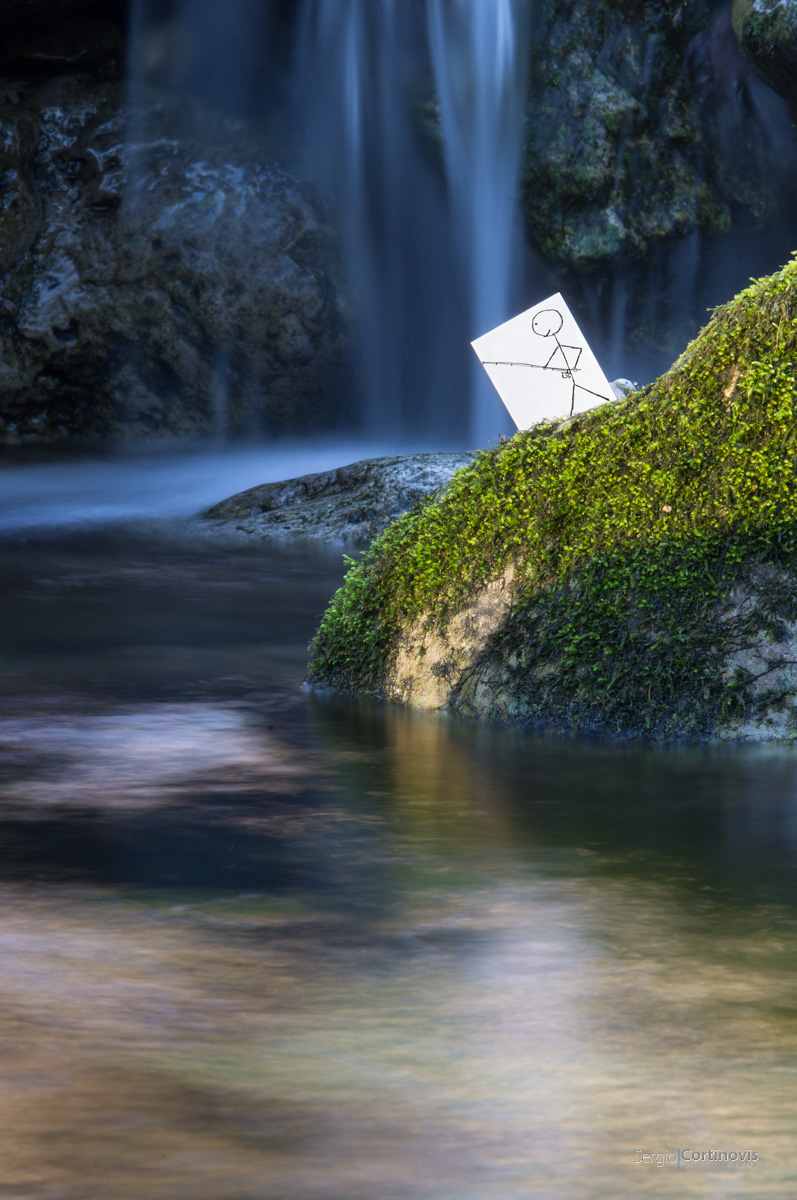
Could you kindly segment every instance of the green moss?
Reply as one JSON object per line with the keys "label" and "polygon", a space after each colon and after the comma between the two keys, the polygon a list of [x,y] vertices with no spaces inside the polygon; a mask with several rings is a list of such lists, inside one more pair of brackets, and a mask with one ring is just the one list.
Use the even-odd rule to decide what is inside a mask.
{"label": "green moss", "polygon": [[[608,5],[601,0],[548,0],[529,6],[533,10],[528,101],[521,179],[524,214],[530,238],[545,258],[570,268],[587,269],[619,257],[642,258],[665,240],[701,229],[718,231],[749,219],[764,223],[793,210],[794,173],[780,145],[761,137],[761,122],[748,105],[726,104],[721,71],[699,69],[700,57],[708,54],[716,68],[721,40],[717,0],[623,0]],[[781,32],[759,51],[757,40],[743,43],[771,86],[791,100],[794,88],[793,45]],[[757,0],[753,11],[773,0]],[[795,10],[792,2],[777,9]]]}
{"label": "green moss", "polygon": [[[564,426],[542,425],[482,454],[454,478],[448,489],[397,521],[352,569],[329,607],[312,647],[311,680],[379,694],[389,676],[402,630],[420,617],[443,633],[448,619],[483,585],[513,564],[517,589],[512,614],[488,651],[514,664],[507,685],[516,715],[547,721],[671,735],[708,732],[728,712],[742,712],[758,703],[743,671],[727,678],[721,664],[757,630],[775,639],[797,614],[797,591],[788,577],[797,541],[797,261],[790,262],[780,273],[752,285],[720,310],[669,371],[644,391],[584,414]],[[739,603],[738,592],[753,585],[754,601]]]}

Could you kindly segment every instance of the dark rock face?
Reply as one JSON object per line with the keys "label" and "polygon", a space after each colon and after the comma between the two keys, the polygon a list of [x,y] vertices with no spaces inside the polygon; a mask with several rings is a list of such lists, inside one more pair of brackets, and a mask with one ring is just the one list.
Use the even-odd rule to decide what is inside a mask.
{"label": "dark rock face", "polygon": [[470,462],[474,455],[467,453],[419,453],[365,460],[332,470],[250,489],[212,507],[194,526],[198,531],[226,537],[289,538],[310,538],[366,545],[385,530],[389,524],[419,501],[446,484],[456,471]]}
{"label": "dark rock face", "polygon": [[335,280],[336,244],[310,189],[209,123],[201,142],[187,134],[171,135],[167,116],[150,122],[145,142],[131,148],[127,135],[131,120],[120,84],[72,74],[34,86],[7,86],[0,116],[0,246],[0,334],[0,434],[7,438],[77,436],[137,437],[160,434],[197,434],[225,427],[230,431],[299,429],[325,425],[335,389],[342,390],[342,304]]}
{"label": "dark rock face", "polygon": [[338,244],[314,192],[270,159],[245,122],[225,120],[192,101],[190,121],[160,94],[140,94],[134,110],[122,76],[127,14],[125,0],[6,0],[0,8],[0,441],[274,432],[324,428],[346,415],[348,386],[342,292],[338,282]]}
{"label": "dark rock face", "polygon": [[119,77],[130,14],[128,0],[5,0],[0,7],[0,76],[21,79],[31,76],[52,77],[60,73],[90,70],[105,78]]}
{"label": "dark rock face", "polygon": [[756,70],[769,85],[789,102],[791,114],[797,119],[797,4],[792,0],[752,0],[737,0],[734,13],[736,27],[740,28],[742,48]]}
{"label": "dark rock face", "polygon": [[117,61],[123,50],[122,29],[112,21],[87,15],[79,15],[71,19],[57,23],[54,28],[32,31],[24,30],[5,36],[5,57],[33,72],[51,75],[59,70],[72,71],[102,66]]}
{"label": "dark rock face", "polygon": [[[524,174],[526,215],[531,237],[547,258],[578,268],[621,257],[642,255],[665,239],[699,230],[727,230],[736,219],[750,216],[764,223],[788,207],[797,177],[797,157],[792,146],[777,142],[759,81],[752,81],[732,28],[730,5],[671,3],[667,0],[626,0],[609,6],[600,0],[545,0],[537,9]],[[772,9],[768,0],[759,0],[752,9]]]}
{"label": "dark rock face", "polygon": [[18,114],[8,105],[0,109],[0,273],[5,272],[23,257],[33,244],[41,229],[42,211],[41,195],[34,179],[34,158],[38,137],[38,127],[34,116],[26,113]]}
{"label": "dark rock face", "polygon": [[23,27],[34,28],[44,22],[50,22],[87,9],[98,7],[92,0],[4,0],[0,14],[0,27]]}

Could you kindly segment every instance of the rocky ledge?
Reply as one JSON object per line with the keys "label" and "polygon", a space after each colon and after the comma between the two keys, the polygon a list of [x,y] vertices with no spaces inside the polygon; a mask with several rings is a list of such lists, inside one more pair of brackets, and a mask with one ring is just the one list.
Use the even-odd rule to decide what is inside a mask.
{"label": "rocky ledge", "polygon": [[455,472],[475,458],[471,453],[422,453],[393,456],[361,461],[326,472],[316,473],[281,482],[262,485],[240,493],[208,509],[193,526],[197,531],[223,537],[306,538],[366,545],[385,530],[395,519],[448,482]]}
{"label": "rocky ledge", "polygon": [[461,714],[612,735],[656,738],[797,740],[797,386],[797,260],[748,288],[716,315],[668,372],[649,387],[559,425],[543,424],[477,457],[454,477],[444,492],[396,521],[351,570],[328,610],[312,647],[309,683]]}

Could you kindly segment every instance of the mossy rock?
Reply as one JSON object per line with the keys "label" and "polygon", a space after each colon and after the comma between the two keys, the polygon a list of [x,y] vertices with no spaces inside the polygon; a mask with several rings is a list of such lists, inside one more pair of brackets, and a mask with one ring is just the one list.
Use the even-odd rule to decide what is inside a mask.
{"label": "mossy rock", "polygon": [[562,424],[544,423],[478,455],[440,495],[429,498],[392,525],[351,570],[328,610],[311,648],[309,682],[457,712],[612,734],[664,738],[793,737],[797,729],[797,260],[748,288],[715,315],[669,371],[649,387]]}
{"label": "mossy rock", "polygon": [[[531,241],[546,259],[572,269],[592,268],[618,258],[642,258],[669,240],[702,231],[725,232],[738,223],[768,224],[792,213],[797,160],[779,133],[785,123],[776,103],[762,102],[761,86],[753,79],[733,31],[731,6],[703,0],[624,0],[610,5],[598,0],[544,0],[534,7],[530,84],[522,164],[522,204]],[[757,0],[754,9],[772,7],[772,0]],[[786,75],[791,60],[782,59]],[[779,86],[762,70],[772,87]]]}
{"label": "mossy rock", "polygon": [[793,0],[752,0],[747,4],[741,4],[737,1],[737,26],[741,17],[741,44],[748,59],[766,82],[789,102],[791,114],[794,119],[797,102],[797,2]]}

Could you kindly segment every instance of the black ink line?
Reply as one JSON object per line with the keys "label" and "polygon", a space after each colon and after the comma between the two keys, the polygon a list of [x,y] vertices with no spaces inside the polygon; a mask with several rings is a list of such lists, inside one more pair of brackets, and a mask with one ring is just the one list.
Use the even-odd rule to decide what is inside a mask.
{"label": "black ink line", "polygon": [[606,402],[610,402],[610,398],[576,383],[572,374],[581,370],[581,368],[575,367],[565,370],[540,364],[533,364],[522,362],[486,360],[482,360],[483,365],[497,365],[522,366],[534,369],[548,370],[561,374],[563,378],[571,378],[573,381],[571,395],[571,405],[569,417],[573,415],[575,403],[575,392],[577,388]]}
{"label": "black ink line", "polygon": [[610,403],[610,398],[609,398],[584,387],[583,385],[574,384],[574,388],[575,387],[588,393],[604,400]]}
{"label": "black ink line", "polygon": [[[559,341],[557,333],[552,334],[556,343],[557,349],[553,352],[546,365],[550,365],[551,360],[558,351],[562,353],[563,359],[567,367],[567,357],[562,350],[561,345]],[[572,378],[572,374],[570,377]],[[572,410],[572,403],[571,408]]]}
{"label": "black ink line", "polygon": [[541,364],[533,364],[522,362],[482,360],[483,365],[498,365],[521,366],[537,369],[545,370],[549,370],[555,373],[559,373],[566,377],[574,371],[581,371],[580,367],[570,368],[551,367]]}

